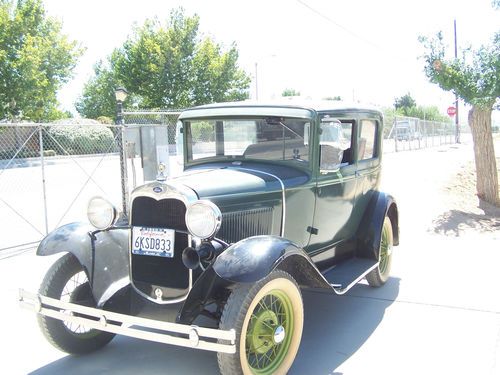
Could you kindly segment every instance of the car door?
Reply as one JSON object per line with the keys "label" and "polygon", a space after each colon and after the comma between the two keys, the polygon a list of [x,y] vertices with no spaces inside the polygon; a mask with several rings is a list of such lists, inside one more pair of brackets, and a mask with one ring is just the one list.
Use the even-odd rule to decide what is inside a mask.
{"label": "car door", "polygon": [[[331,119],[340,124],[343,140],[332,141],[327,135],[332,133],[328,131],[329,121],[323,118],[320,124],[319,138],[320,148],[320,167],[317,174],[315,211],[310,242],[307,250],[313,257],[316,263],[322,259],[329,260],[338,254],[339,249],[333,249],[332,246],[340,240],[350,236],[353,231],[351,223],[351,218],[355,201],[357,181],[356,166],[354,158],[354,152],[356,128],[354,119]],[[341,150],[342,158],[337,154]]]}
{"label": "car door", "polygon": [[380,165],[381,146],[380,138],[382,135],[381,120],[373,117],[367,116],[359,121],[358,133],[357,168],[358,182],[356,190],[356,201],[355,208],[356,214],[353,219],[354,223],[359,223],[373,193],[377,188],[379,184],[381,164]]}

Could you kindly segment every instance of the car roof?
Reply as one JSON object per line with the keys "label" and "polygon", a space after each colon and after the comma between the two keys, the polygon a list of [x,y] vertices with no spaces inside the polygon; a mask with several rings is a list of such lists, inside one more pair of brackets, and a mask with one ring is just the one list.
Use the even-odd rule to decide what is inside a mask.
{"label": "car roof", "polygon": [[309,118],[313,117],[315,113],[335,111],[375,112],[380,115],[383,115],[376,107],[369,105],[362,105],[358,103],[348,103],[341,101],[317,101],[306,99],[285,99],[266,101],[243,101],[237,102],[217,103],[194,107],[187,109],[181,113],[179,119],[207,117],[213,117],[237,115],[246,116],[281,116],[286,117]]}

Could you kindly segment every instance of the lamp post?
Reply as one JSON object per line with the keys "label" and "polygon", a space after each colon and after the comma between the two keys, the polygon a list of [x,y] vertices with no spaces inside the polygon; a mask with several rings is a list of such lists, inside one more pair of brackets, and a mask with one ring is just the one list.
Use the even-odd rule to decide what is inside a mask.
{"label": "lamp post", "polygon": [[259,61],[261,64],[260,68],[262,73],[262,66],[265,58],[266,59],[279,57],[275,54],[271,54],[263,57],[256,61],[254,65],[255,69],[255,100],[258,101],[259,99],[259,81],[258,83],[259,77]]}
{"label": "lamp post", "polygon": [[125,153],[125,149],[123,141],[124,122],[123,115],[123,102],[126,100],[128,93],[126,89],[122,87],[115,88],[115,97],[117,105],[116,108],[116,124],[118,127],[118,143],[120,162],[121,187],[122,191],[122,217],[127,217],[128,190],[127,177],[127,169]]}

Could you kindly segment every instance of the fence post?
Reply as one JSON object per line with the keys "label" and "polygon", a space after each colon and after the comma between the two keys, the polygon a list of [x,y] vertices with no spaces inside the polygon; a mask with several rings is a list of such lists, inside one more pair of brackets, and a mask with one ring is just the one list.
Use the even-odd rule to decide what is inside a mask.
{"label": "fence post", "polygon": [[435,124],[433,120],[432,125],[432,145],[433,147],[435,143],[434,141],[436,140],[434,139],[436,134],[435,133]]}
{"label": "fence post", "polygon": [[398,135],[397,120],[397,116],[395,116],[394,119],[393,128],[395,131],[394,139],[395,143],[395,152],[398,152]]}
{"label": "fence post", "polygon": [[39,125],[39,142],[40,156],[41,164],[42,182],[43,200],[44,204],[44,208],[45,230],[45,234],[48,235],[48,213],[46,193],[46,182],[45,178],[44,159],[44,155],[43,132],[43,125]]}
{"label": "fence post", "polygon": [[126,151],[124,145],[123,139],[124,127],[122,121],[116,121],[119,122],[118,132],[119,130],[118,143],[120,162],[121,183],[122,197],[122,212],[124,217],[128,216],[128,190],[127,167],[127,161],[125,153]]}

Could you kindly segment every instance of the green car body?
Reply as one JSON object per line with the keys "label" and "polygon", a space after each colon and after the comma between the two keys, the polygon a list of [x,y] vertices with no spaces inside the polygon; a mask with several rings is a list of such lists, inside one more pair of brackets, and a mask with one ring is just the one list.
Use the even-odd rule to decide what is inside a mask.
{"label": "green car body", "polygon": [[[33,306],[41,315],[41,329],[55,346],[70,353],[79,353],[96,349],[106,344],[113,336],[101,336],[109,332],[219,352],[219,363],[222,374],[243,373],[248,374],[287,373],[299,348],[303,322],[301,288],[320,288],[342,295],[365,276],[371,286],[382,286],[389,277],[392,247],[399,244],[398,209],[393,197],[379,190],[381,173],[383,116],[378,109],[334,102],[268,104],[240,102],[216,104],[188,109],[181,114],[177,126],[183,137],[184,173],[179,177],[164,179],[161,172],[157,181],[136,188],[131,194],[129,218],[97,230],[84,223],[69,224],[52,232],[40,243],[37,254],[42,255],[70,252],[48,272]],[[92,335],[81,336],[53,320],[68,321],[69,314],[54,314],[61,308],[55,301],[61,297],[54,283],[62,285],[72,272],[66,270],[82,270],[89,279],[75,289],[64,310],[94,329]],[[132,332],[121,326],[130,324],[176,332],[174,336]],[[141,318],[147,306],[169,323],[165,326]],[[206,328],[198,321],[203,317],[211,319],[220,329]],[[175,320],[167,318],[166,309],[174,307]],[[21,301],[33,297],[21,292]],[[78,301],[85,301],[85,311],[81,310]]]}
{"label": "green car body", "polygon": [[[331,249],[352,240],[358,230],[371,198],[379,191],[382,153],[382,141],[383,118],[381,112],[373,108],[347,107],[327,102],[315,107],[273,106],[248,106],[237,103],[207,106],[186,111],[179,118],[185,125],[194,120],[206,119],[213,121],[236,117],[251,120],[267,118],[299,118],[310,122],[310,130],[308,163],[301,163],[294,160],[273,161],[257,160],[242,156],[204,158],[200,160],[191,160],[189,151],[184,154],[185,171],[193,175],[176,179],[198,192],[200,199],[207,199],[218,205],[223,214],[222,227],[224,232],[224,217],[257,210],[265,211],[266,206],[273,211],[272,223],[263,234],[279,235],[301,246],[313,259],[324,260],[325,265],[330,266],[344,255],[341,249],[334,254]],[[350,159],[330,169],[321,169],[320,125],[328,116],[353,126],[349,148],[343,153],[350,153]],[[359,153],[362,140],[360,126],[365,120],[377,124],[374,134],[372,157],[361,159]],[[280,179],[284,187],[284,194],[279,182],[256,171],[274,175]],[[191,142],[188,133],[185,138],[185,149],[189,150]],[[241,235],[230,240],[239,240],[249,236]],[[280,233],[282,220],[285,233]],[[202,169],[205,174],[193,174]],[[283,205],[287,205],[283,219]],[[330,249],[329,256],[325,255]]]}

